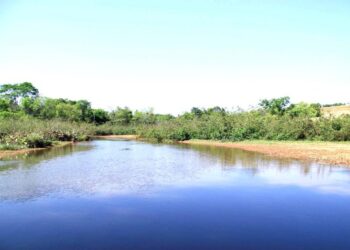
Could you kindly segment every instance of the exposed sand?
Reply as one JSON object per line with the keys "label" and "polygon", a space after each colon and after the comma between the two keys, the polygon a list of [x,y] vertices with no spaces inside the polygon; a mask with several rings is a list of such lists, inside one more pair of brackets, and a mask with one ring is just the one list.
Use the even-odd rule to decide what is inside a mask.
{"label": "exposed sand", "polygon": [[[190,140],[188,141],[178,142],[184,144],[203,145],[232,148],[242,149],[244,150],[262,153],[272,157],[312,161],[325,164],[349,166],[350,168],[350,142],[302,142],[288,141],[284,142],[274,141],[254,141],[232,142],[226,142],[207,140]],[[21,154],[24,154],[40,150],[45,150],[45,148],[32,149],[10,150],[0,151],[0,159]],[[122,139],[133,140],[140,139],[140,137],[136,135],[108,135],[104,136],[95,136],[96,139]],[[60,142],[57,146],[67,145],[72,142]]]}
{"label": "exposed sand", "polygon": [[[305,141],[301,142],[295,141],[254,141],[232,142],[226,142],[207,140],[190,140],[188,141],[178,142],[183,144],[204,145],[223,147],[233,148],[262,153],[272,157],[301,160],[306,161],[312,161],[324,164],[350,166],[350,142],[313,142]],[[140,137],[136,135],[110,135],[108,136],[98,136],[94,138],[109,139],[127,139],[131,140],[140,139]]]}
{"label": "exposed sand", "polygon": [[341,106],[323,107],[321,110],[323,116],[326,117],[338,117],[344,115],[350,115],[350,106],[348,105],[344,105],[346,106]]}
{"label": "exposed sand", "polygon": [[231,142],[225,142],[205,140],[192,140],[180,142],[184,144],[203,145],[208,145],[222,147],[235,148],[262,153],[272,157],[295,159],[300,160],[313,161],[324,164],[350,166],[350,143],[342,142],[291,142],[257,141]]}

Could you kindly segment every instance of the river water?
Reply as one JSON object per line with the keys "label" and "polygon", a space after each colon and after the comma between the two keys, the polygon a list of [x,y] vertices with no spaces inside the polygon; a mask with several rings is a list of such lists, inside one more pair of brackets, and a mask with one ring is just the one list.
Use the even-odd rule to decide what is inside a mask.
{"label": "river water", "polygon": [[233,149],[200,146],[156,144],[134,141],[112,140],[95,140],[0,161],[0,249],[208,249],[350,249],[350,169],[288,160],[279,160],[256,153]]}

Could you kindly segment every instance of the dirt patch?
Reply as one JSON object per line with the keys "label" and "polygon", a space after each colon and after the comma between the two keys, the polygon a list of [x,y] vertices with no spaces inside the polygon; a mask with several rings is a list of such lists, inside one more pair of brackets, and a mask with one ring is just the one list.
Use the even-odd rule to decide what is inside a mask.
{"label": "dirt patch", "polygon": [[346,105],[344,106],[339,106],[325,107],[321,109],[322,115],[323,116],[328,118],[331,117],[338,117],[344,115],[350,115],[350,106]]}
{"label": "dirt patch", "polygon": [[312,161],[324,164],[341,165],[350,167],[350,143],[313,142],[263,142],[225,142],[201,140],[192,140],[180,142],[184,144],[195,144],[216,146],[223,147],[243,149],[244,150],[262,153],[272,157]]}

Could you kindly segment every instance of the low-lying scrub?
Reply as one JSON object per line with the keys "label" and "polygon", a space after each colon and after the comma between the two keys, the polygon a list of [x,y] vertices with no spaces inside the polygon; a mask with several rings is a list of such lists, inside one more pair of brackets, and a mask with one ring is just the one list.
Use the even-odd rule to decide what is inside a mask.
{"label": "low-lying scrub", "polygon": [[194,107],[189,111],[175,117],[169,114],[155,114],[152,109],[141,111],[133,111],[126,107],[118,107],[110,112],[100,109],[93,109],[89,101],[83,100],[54,99],[40,96],[38,89],[28,82],[16,84],[6,84],[0,85],[0,149],[12,149],[45,147],[49,146],[55,141],[79,141],[89,139],[90,135],[120,135],[135,134],[141,137],[160,142],[165,141],[180,141],[194,139],[237,141],[248,140],[308,140],[331,141],[350,141],[350,116],[344,109],[348,110],[349,106],[338,106],[336,110],[342,109],[340,113],[336,113],[318,103],[291,103],[289,97],[285,97],[261,100],[257,107],[252,111],[245,111],[231,112],[218,106],[206,109]]}
{"label": "low-lying scrub", "polygon": [[180,141],[192,139],[221,140],[231,141],[254,140],[306,140],[329,141],[350,141],[350,116],[345,116],[334,118],[318,118],[302,117],[280,116],[273,115],[256,111],[249,112],[212,114],[189,118],[179,117],[170,121],[161,122],[153,125],[127,126],[122,127],[118,126],[115,130],[111,124],[108,130],[104,130],[104,134],[136,134],[144,138],[153,139],[159,142],[166,140],[171,140]]}
{"label": "low-lying scrub", "polygon": [[51,146],[54,141],[80,141],[89,139],[90,136],[94,134],[94,126],[89,124],[81,123],[65,122],[57,120],[40,120],[29,117],[23,117],[16,119],[0,119],[0,149],[4,150],[7,149],[35,148],[39,148]]}
{"label": "low-lying scrub", "polygon": [[96,126],[95,131],[95,135],[127,135],[136,134],[137,129],[136,126],[130,125],[114,125],[110,123],[107,123],[102,125]]}

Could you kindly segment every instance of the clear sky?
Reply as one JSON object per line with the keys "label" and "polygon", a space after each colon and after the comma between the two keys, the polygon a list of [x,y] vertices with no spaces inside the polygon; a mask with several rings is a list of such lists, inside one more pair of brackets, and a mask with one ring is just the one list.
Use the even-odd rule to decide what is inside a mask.
{"label": "clear sky", "polygon": [[238,105],[245,108],[256,104],[260,99],[289,95],[294,102],[302,101],[328,103],[337,102],[350,102],[350,0],[292,0],[288,1],[232,0],[114,0],[0,0],[0,83],[13,83],[29,81],[39,88],[43,96],[90,100],[95,108],[113,109],[117,106],[128,106],[134,109],[154,108],[156,112],[177,114],[194,106],[203,107],[218,105],[229,109]]}

